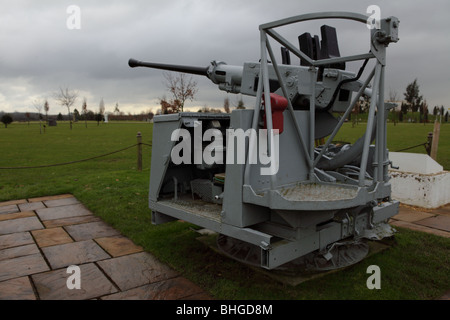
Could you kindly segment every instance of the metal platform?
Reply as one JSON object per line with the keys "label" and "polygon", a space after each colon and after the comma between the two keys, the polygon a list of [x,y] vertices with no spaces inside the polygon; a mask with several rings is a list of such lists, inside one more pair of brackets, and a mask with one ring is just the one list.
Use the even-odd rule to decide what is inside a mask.
{"label": "metal platform", "polygon": [[281,210],[328,210],[339,209],[347,207],[354,207],[358,205],[363,205],[373,197],[365,188],[350,185],[325,183],[300,183],[275,189],[255,192],[250,185],[243,185],[244,197],[244,202],[268,207],[272,209]]}

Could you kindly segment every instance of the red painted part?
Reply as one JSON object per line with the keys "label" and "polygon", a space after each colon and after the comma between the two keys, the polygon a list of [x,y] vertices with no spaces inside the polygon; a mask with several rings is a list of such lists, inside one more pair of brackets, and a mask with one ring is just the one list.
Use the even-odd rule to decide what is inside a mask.
{"label": "red painted part", "polygon": [[[273,129],[278,129],[280,135],[283,131],[284,127],[284,122],[283,113],[285,109],[286,109],[288,105],[288,101],[285,97],[278,95],[274,93],[270,93],[270,97],[272,120],[272,125]],[[266,119],[266,115],[265,112],[263,116],[264,122],[264,129],[267,129]],[[264,96],[263,94],[263,98],[262,102],[264,106],[265,105]]]}

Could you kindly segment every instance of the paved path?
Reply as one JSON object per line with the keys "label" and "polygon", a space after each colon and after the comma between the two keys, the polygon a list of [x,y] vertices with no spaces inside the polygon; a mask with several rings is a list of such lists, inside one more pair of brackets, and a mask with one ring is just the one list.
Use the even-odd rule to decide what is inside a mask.
{"label": "paved path", "polygon": [[[64,195],[0,202],[0,299],[39,299],[43,300],[64,299],[153,299],[195,299],[202,300],[211,298],[197,286],[153,257],[89,211],[71,194]],[[390,220],[392,225],[430,233],[450,238],[450,203],[449,205],[433,210],[421,209],[402,205],[398,214]],[[81,289],[68,289],[68,285],[75,283],[68,279],[76,274],[67,267],[73,265],[79,266]],[[441,298],[450,299],[450,292]]]}
{"label": "paved path", "polygon": [[429,209],[414,207],[400,204],[399,213],[390,220],[391,225],[434,234],[448,238],[450,238],[450,204],[436,209]]}
{"label": "paved path", "polygon": [[[189,281],[123,236],[117,231],[87,210],[72,194],[47,197],[4,202],[0,203],[0,299],[40,300],[85,299],[165,299],[169,300],[184,299],[210,299],[201,289]],[[80,289],[67,288],[76,284],[75,277],[79,270]],[[67,269],[72,265],[79,266],[80,270]]]}

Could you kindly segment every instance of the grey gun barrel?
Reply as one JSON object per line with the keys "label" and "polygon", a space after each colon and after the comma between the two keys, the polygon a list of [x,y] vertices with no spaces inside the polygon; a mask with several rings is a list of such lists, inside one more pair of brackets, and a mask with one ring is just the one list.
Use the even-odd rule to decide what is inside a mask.
{"label": "grey gun barrel", "polygon": [[200,67],[180,65],[164,64],[147,62],[141,61],[134,59],[129,59],[128,64],[131,68],[138,67],[145,67],[165,70],[178,72],[199,75],[208,76],[207,72],[209,67]]}
{"label": "grey gun barrel", "polygon": [[240,89],[243,73],[243,66],[234,66],[228,65],[224,62],[216,61],[212,61],[208,67],[200,67],[180,65],[166,64],[139,61],[135,59],[129,59],[128,63],[130,67],[145,67],[191,74],[205,76],[210,79],[213,83],[218,85],[219,89],[225,91],[233,93],[241,93]]}

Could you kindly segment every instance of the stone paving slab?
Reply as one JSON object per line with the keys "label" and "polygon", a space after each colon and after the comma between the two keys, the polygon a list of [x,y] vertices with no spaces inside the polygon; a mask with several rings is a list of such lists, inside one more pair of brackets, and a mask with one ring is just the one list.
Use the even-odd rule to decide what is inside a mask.
{"label": "stone paving slab", "polygon": [[92,240],[82,241],[64,244],[41,248],[43,253],[53,269],[54,269],[87,263],[110,258],[110,256],[97,244]]}
{"label": "stone paving slab", "polygon": [[43,229],[44,227],[37,217],[25,217],[27,218],[23,218],[1,221],[0,222],[0,235],[13,233],[25,231],[29,231],[39,229]]}
{"label": "stone paving slab", "polygon": [[[102,297],[101,300],[171,300],[184,299],[191,296],[195,296],[199,297],[203,294],[203,290],[185,278],[177,277],[176,278],[149,284],[114,294]],[[208,299],[207,295],[203,295],[203,298]]]}
{"label": "stone paving slab", "polygon": [[418,224],[436,229],[442,230],[445,231],[450,232],[450,216],[438,215],[439,216],[435,216],[424,219],[416,222]]}
{"label": "stone paving slab", "polygon": [[28,232],[17,232],[19,233],[14,233],[0,236],[0,250],[8,248],[20,246],[34,243],[34,241],[30,233]]}
{"label": "stone paving slab", "polygon": [[126,290],[151,283],[169,279],[178,276],[177,272],[156,260],[153,256],[146,252],[142,252],[120,257],[99,261],[98,264],[102,269],[118,286],[122,290]]}
{"label": "stone paving slab", "polygon": [[450,215],[445,214],[450,211],[450,204],[436,209],[427,209],[416,207],[400,205],[399,213],[391,218],[389,222],[391,225],[406,228],[417,231],[429,233],[443,237],[450,238]]}
{"label": "stone paving slab", "polygon": [[64,229],[60,227],[45,229],[39,230],[35,230],[31,232],[36,242],[41,248],[55,245],[68,243],[73,242],[72,238],[69,235]]}
{"label": "stone paving slab", "polygon": [[87,216],[82,216],[65,218],[50,220],[42,221],[42,222],[46,228],[50,228],[57,227],[72,225],[83,223],[101,221],[101,219],[100,218],[93,215],[85,215]]}
{"label": "stone paving slab", "polygon": [[20,211],[17,205],[15,204],[9,204],[11,205],[6,205],[0,206],[0,214],[11,213],[18,212]]}
{"label": "stone paving slab", "polygon": [[8,213],[0,214],[0,221],[2,221],[14,219],[28,217],[34,216],[37,215],[33,212],[35,211],[26,211],[22,212]]}
{"label": "stone paving slab", "polygon": [[398,214],[392,217],[394,218],[394,219],[403,221],[412,222],[418,221],[427,218],[435,216],[434,214],[420,211],[416,211],[403,209],[400,209]]}
{"label": "stone paving slab", "polygon": [[68,274],[65,268],[38,274],[31,276],[38,292],[40,299],[45,300],[79,300],[90,299],[113,293],[118,291],[115,287],[95,264],[91,263],[79,265],[81,277],[80,289],[69,289],[67,285],[67,280],[71,273]]}
{"label": "stone paving slab", "polygon": [[446,204],[448,205],[445,205],[441,207],[434,210],[435,213],[443,215],[450,216],[450,204]]}
{"label": "stone paving slab", "polygon": [[50,269],[40,253],[9,259],[0,261],[0,282],[6,280],[41,272],[50,270]]}
{"label": "stone paving slab", "polygon": [[116,257],[126,255],[143,251],[143,248],[134,244],[131,240],[122,236],[113,236],[109,237],[98,238],[94,240],[109,254],[113,257]]}
{"label": "stone paving slab", "polygon": [[24,277],[17,278],[0,282],[0,300],[36,300],[36,296],[35,296],[33,288],[28,277],[24,276]]}
{"label": "stone paving slab", "polygon": [[61,199],[68,198],[73,198],[75,197],[71,194],[62,194],[60,195],[48,196],[31,198],[26,201],[29,202],[37,202],[44,201]]}
{"label": "stone paving slab", "polygon": [[66,198],[52,199],[48,200],[44,200],[43,203],[46,207],[52,207],[63,206],[67,205],[78,204],[80,203],[76,198],[72,197],[64,197]]}
{"label": "stone paving slab", "polygon": [[40,219],[44,221],[47,220],[59,219],[64,218],[82,216],[89,215],[93,214],[81,204],[77,204],[73,205],[63,206],[41,209],[35,210]]}
{"label": "stone paving slab", "polygon": [[432,228],[415,223],[413,223],[405,221],[395,220],[391,220],[389,223],[394,226],[396,226],[409,229],[411,230],[423,232],[432,234],[448,238],[450,238],[450,232],[445,231]]}
{"label": "stone paving slab", "polygon": [[14,200],[2,202],[0,202],[0,207],[5,206],[17,204],[26,203],[28,202],[27,199],[22,199],[18,200]]}
{"label": "stone paving slab", "polygon": [[65,226],[65,229],[70,235],[74,240],[79,241],[97,238],[116,235],[119,235],[119,232],[101,220],[97,222],[93,222],[81,224]]}
{"label": "stone paving slab", "polygon": [[18,204],[20,211],[28,211],[40,209],[46,208],[46,206],[41,202],[34,202],[32,203],[26,203]]}
{"label": "stone paving slab", "polygon": [[0,261],[18,257],[25,256],[33,254],[38,254],[40,253],[39,249],[36,244],[32,243],[32,244],[9,248],[8,249],[0,250]]}

